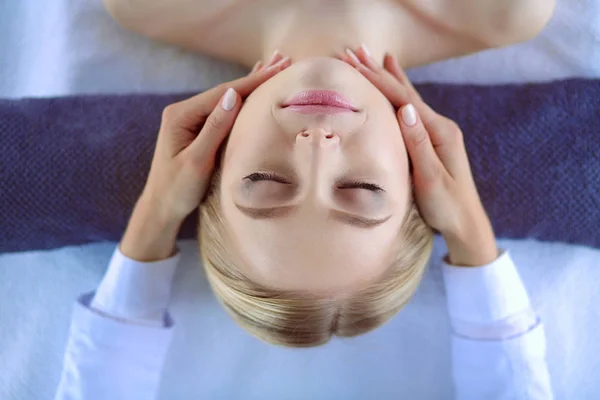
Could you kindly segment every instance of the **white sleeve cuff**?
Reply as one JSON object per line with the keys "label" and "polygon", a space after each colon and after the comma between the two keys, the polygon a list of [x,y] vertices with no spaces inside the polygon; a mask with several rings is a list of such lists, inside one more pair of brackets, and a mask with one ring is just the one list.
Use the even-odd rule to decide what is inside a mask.
{"label": "white sleeve cuff", "polygon": [[552,400],[553,396],[546,361],[546,344],[543,324],[538,324],[533,330],[519,337],[501,341],[475,341],[454,336],[452,340],[452,353],[453,375],[456,391],[455,399],[470,399],[474,400],[493,399]]}
{"label": "white sleeve cuff", "polygon": [[170,298],[172,282],[179,258],[179,253],[167,259],[154,262],[140,262],[129,258],[122,254],[117,246],[106,273],[91,303],[91,308],[105,315],[128,322],[153,326],[164,326],[167,308]]}
{"label": "white sleeve cuff", "polygon": [[477,267],[465,267],[448,265],[444,260],[443,271],[447,298],[448,310],[453,324],[475,324],[484,325],[503,320],[507,320],[516,315],[527,313],[531,308],[528,295],[514,264],[506,250],[500,257],[488,265]]}

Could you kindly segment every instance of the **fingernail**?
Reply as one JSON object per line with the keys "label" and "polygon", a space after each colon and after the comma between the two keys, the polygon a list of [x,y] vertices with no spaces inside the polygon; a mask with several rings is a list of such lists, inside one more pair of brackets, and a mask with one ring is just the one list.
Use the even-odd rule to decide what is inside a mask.
{"label": "fingernail", "polygon": [[346,51],[346,53],[355,63],[360,64],[362,63],[360,61],[354,52],[350,49],[348,48],[344,51]]}
{"label": "fingernail", "polygon": [[267,68],[265,71],[270,71],[272,70],[280,67],[289,61],[290,59],[289,57],[285,57],[275,64]]}
{"label": "fingernail", "polygon": [[408,126],[414,126],[417,122],[417,117],[415,107],[411,104],[407,104],[402,110],[402,118],[404,123]]}
{"label": "fingernail", "polygon": [[275,58],[276,58],[279,53],[279,51],[277,48],[269,59],[266,64],[267,65],[271,64]]}
{"label": "fingernail", "polygon": [[252,72],[256,72],[259,68],[261,64],[261,61],[257,61],[253,67],[251,71]]}
{"label": "fingernail", "polygon": [[367,46],[363,43],[362,45],[361,43],[361,47],[364,52],[367,56],[371,57],[371,54]]}
{"label": "fingernail", "polygon": [[229,111],[233,109],[236,103],[237,99],[236,91],[232,88],[228,88],[222,100],[221,105],[224,110]]}

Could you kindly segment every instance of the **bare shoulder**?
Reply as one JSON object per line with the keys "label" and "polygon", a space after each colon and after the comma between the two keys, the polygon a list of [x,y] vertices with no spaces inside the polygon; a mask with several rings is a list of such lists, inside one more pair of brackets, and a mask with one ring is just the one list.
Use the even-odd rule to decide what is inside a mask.
{"label": "bare shoulder", "polygon": [[[330,19],[350,19],[355,24],[362,25],[361,31],[378,30],[385,33],[386,46],[402,59],[406,67],[419,65],[472,53],[494,47],[500,47],[528,40],[537,35],[549,21],[553,13],[556,0],[335,0],[346,13],[331,13]],[[222,59],[248,65],[261,54],[259,47],[263,41],[266,27],[272,26],[272,19],[278,9],[291,10],[298,17],[310,21],[316,10],[327,10],[321,6],[333,0],[107,0],[103,0],[107,10],[117,22],[128,29],[151,38]],[[376,3],[386,12],[375,19],[374,14],[366,11],[372,10]],[[332,36],[340,33],[332,31]]]}
{"label": "bare shoulder", "polygon": [[[121,25],[125,28],[151,38],[157,40],[224,59],[231,59],[230,54],[244,54],[248,47],[244,48],[239,40],[234,40],[242,32],[250,41],[256,29],[252,24],[258,18],[252,18],[259,8],[254,7],[259,0],[103,0],[105,7],[111,16]],[[238,29],[231,29],[234,25]]]}
{"label": "bare shoulder", "polygon": [[512,44],[529,40],[539,34],[549,21],[554,11],[555,0],[394,0],[398,11],[398,20],[404,16],[406,24],[398,24],[398,37],[403,38],[397,46],[399,57],[405,60],[405,68],[469,54],[491,48],[507,46]]}
{"label": "bare shoulder", "polygon": [[551,19],[556,5],[556,0],[436,0],[439,12],[439,18],[451,18],[457,29],[482,41],[490,47],[498,47],[528,40],[538,35]]}
{"label": "bare shoulder", "polygon": [[147,25],[146,29],[151,31],[153,25],[156,30],[160,29],[162,25],[168,25],[174,23],[180,23],[183,18],[187,16],[188,21],[192,18],[195,23],[208,23],[242,2],[244,0],[103,0],[104,5],[107,10],[116,21],[128,28],[135,28],[140,29],[142,25]]}

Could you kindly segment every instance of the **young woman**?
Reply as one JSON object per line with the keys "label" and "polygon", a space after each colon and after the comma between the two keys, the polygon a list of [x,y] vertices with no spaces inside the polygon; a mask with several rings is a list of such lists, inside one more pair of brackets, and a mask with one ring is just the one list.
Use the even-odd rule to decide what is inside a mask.
{"label": "young woman", "polygon": [[[122,1],[107,1],[108,10],[126,26],[149,36],[247,65],[261,58],[251,75],[166,109],[148,182],[97,294],[83,298],[74,320],[58,398],[88,398],[105,386],[111,398],[154,398],[172,324],[165,311],[176,259],[175,240],[181,220],[200,204],[200,244],[205,270],[214,292],[229,313],[248,332],[270,343],[298,347],[320,346],[335,336],[356,336],[387,322],[407,303],[419,283],[431,251],[432,228],[441,233],[449,248],[445,273],[450,312],[455,333],[455,376],[458,398],[551,398],[544,358],[542,329],[508,254],[497,249],[492,229],[473,183],[459,127],[433,111],[420,98],[399,66],[412,66],[526,39],[541,30],[554,8],[549,1],[494,2],[434,1],[422,4],[405,1],[204,2]],[[112,342],[98,347],[109,329]],[[352,51],[348,45],[367,43]]]}

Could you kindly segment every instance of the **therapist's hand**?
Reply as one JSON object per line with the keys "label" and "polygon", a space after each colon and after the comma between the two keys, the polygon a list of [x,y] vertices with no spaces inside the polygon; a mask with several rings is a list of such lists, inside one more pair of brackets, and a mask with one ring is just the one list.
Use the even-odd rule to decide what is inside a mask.
{"label": "therapist's hand", "polygon": [[342,59],[351,64],[383,93],[397,110],[398,119],[403,136],[413,167],[413,180],[416,202],[423,217],[428,224],[442,234],[448,246],[450,262],[456,265],[475,266],[487,264],[496,259],[498,255],[494,234],[488,217],[480,200],[472,175],[461,130],[455,122],[437,113],[426,104],[419,95],[394,57],[389,54],[385,56],[383,68],[376,63],[363,47],[354,52],[350,52]]}
{"label": "therapist's hand", "polygon": [[121,251],[128,257],[141,261],[152,261],[167,258],[173,253],[176,237],[181,224],[187,215],[199,206],[210,183],[218,149],[229,133],[240,110],[243,98],[251,94],[258,86],[290,65],[290,60],[277,54],[264,65],[260,64],[247,76],[221,85],[191,98],[168,106],[164,110],[154,155],[146,184],[141,196],[137,203],[120,246]]}
{"label": "therapist's hand", "polygon": [[156,207],[155,211],[168,219],[181,220],[198,207],[210,182],[216,154],[221,144],[231,130],[242,104],[242,99],[249,95],[260,85],[281,70],[290,64],[283,63],[272,69],[262,68],[243,78],[223,84],[189,99],[170,105],[164,110],[152,164],[146,185],[143,193]]}

